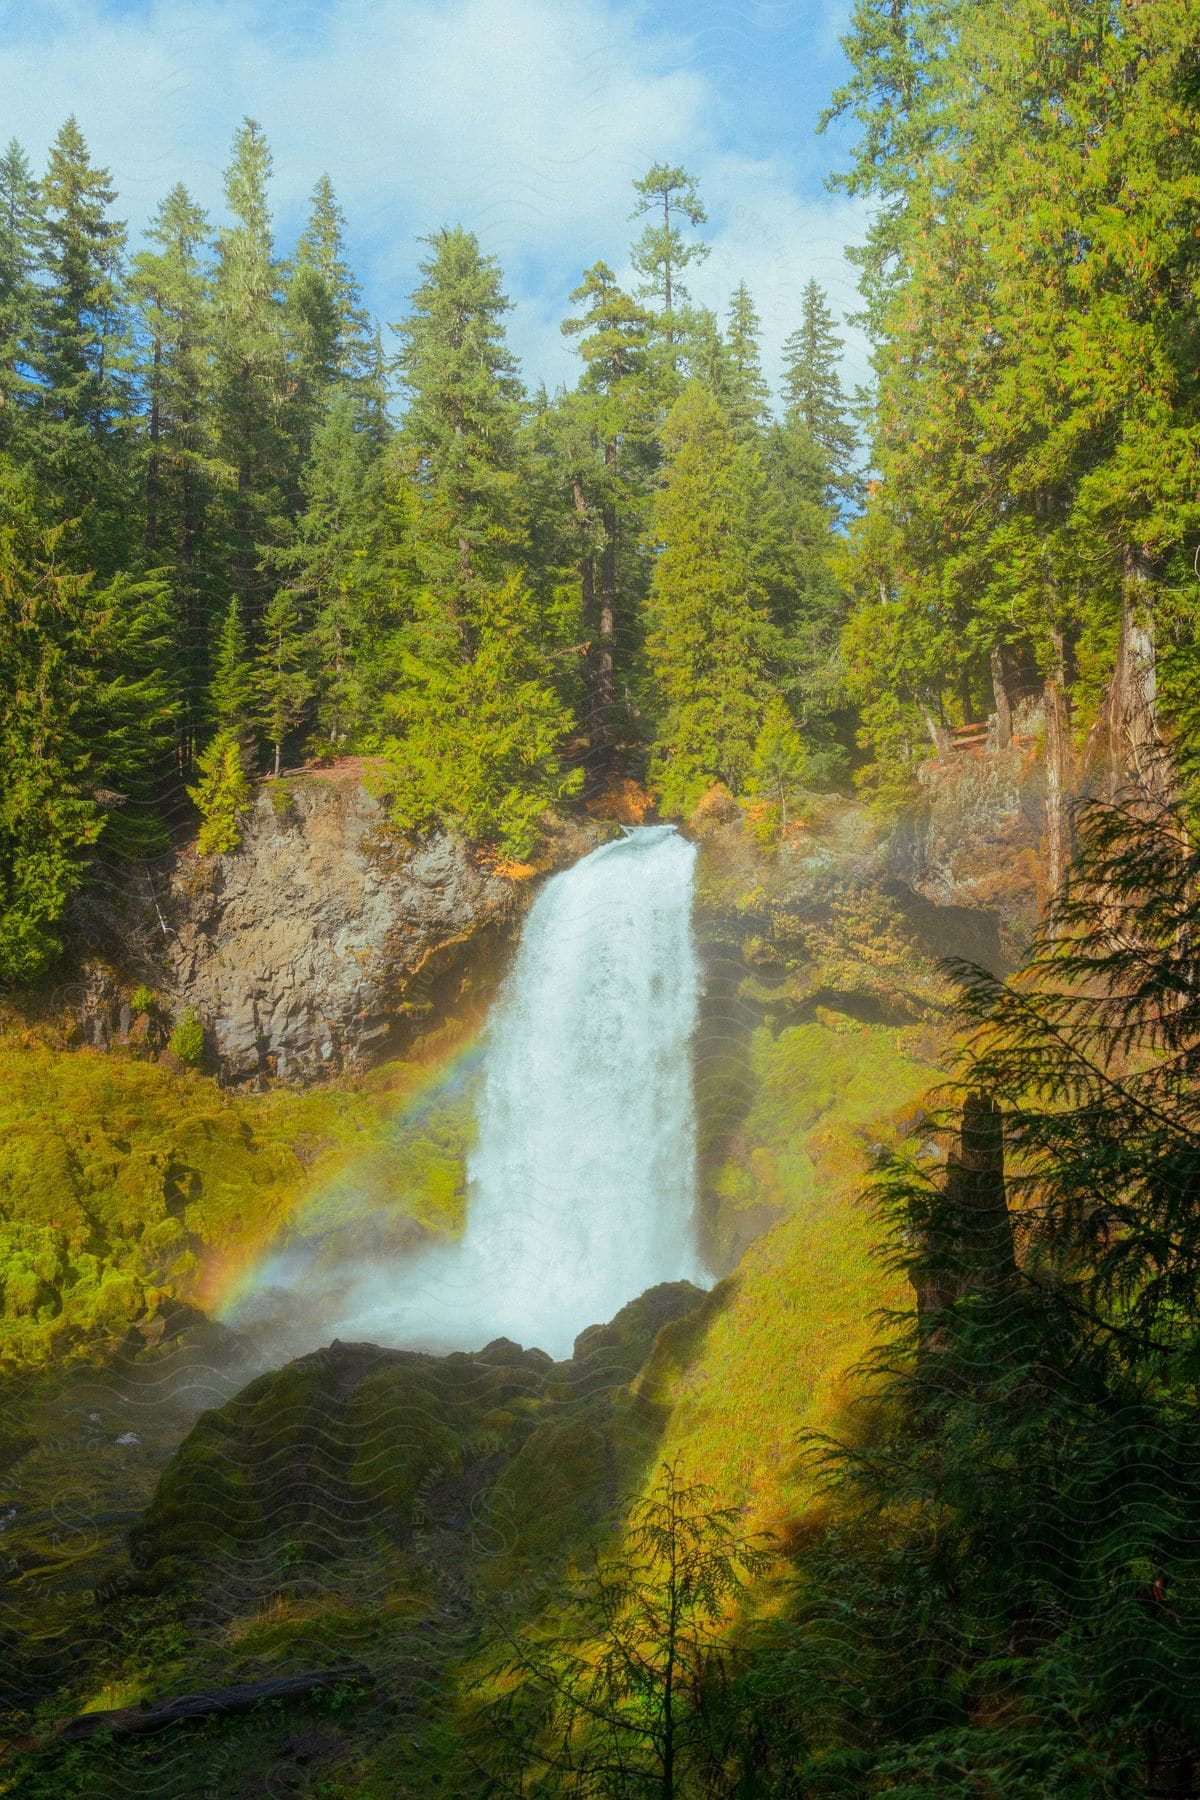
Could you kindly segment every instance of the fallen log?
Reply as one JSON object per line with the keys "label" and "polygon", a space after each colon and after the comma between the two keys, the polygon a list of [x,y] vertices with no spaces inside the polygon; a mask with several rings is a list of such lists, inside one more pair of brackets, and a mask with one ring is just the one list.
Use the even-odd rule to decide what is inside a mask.
{"label": "fallen log", "polygon": [[84,1713],[62,1721],[55,1727],[50,1742],[79,1742],[103,1731],[115,1736],[151,1734],[173,1726],[198,1721],[213,1716],[239,1714],[268,1701],[298,1699],[348,1683],[365,1684],[371,1677],[362,1665],[348,1665],[340,1668],[281,1676],[254,1682],[183,1695],[124,1708]]}

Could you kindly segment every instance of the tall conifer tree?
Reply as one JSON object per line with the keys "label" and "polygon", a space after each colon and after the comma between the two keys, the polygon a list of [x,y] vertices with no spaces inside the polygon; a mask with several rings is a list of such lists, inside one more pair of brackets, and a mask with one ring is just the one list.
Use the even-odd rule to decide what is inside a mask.
{"label": "tall conifer tree", "polygon": [[45,248],[43,212],[38,185],[22,146],[13,138],[0,158],[0,451],[16,451],[23,421],[37,390],[31,375],[38,358],[37,335],[39,296],[36,275]]}
{"label": "tall conifer tree", "polygon": [[[644,519],[653,454],[648,346],[653,316],[620,289],[611,270],[602,262],[587,270],[570,299],[587,310],[563,322],[563,332],[577,338],[584,368],[573,414],[576,428],[569,470],[572,505],[578,536],[585,628],[593,644],[588,725],[594,751],[605,751],[618,728],[616,705],[619,679],[628,682],[635,631],[635,585],[640,599],[641,571],[631,552]],[[622,649],[627,660],[624,669],[617,668]]]}
{"label": "tall conifer tree", "polygon": [[765,481],[755,456],[740,447],[715,400],[694,381],[671,410],[664,436],[668,464],[653,511],[652,538],[659,546],[651,586],[647,652],[660,703],[651,773],[667,811],[689,811],[709,784],[722,782],[735,792],[744,791],[764,717],[774,639],[768,613],[768,571],[759,534],[761,517],[769,509]]}
{"label": "tall conifer tree", "polygon": [[761,323],[744,280],[734,292],[728,309],[726,339],[730,377],[729,414],[735,435],[741,443],[752,441],[761,433],[769,417],[769,391],[762,368],[761,349]]}
{"label": "tall conifer tree", "polygon": [[408,677],[395,698],[393,712],[399,731],[390,754],[396,819],[415,830],[441,820],[518,852],[530,848],[546,804],[578,781],[562,769],[562,741],[572,720],[552,681],[547,627],[528,568],[528,527],[519,489],[520,386],[502,327],[508,306],[495,260],[482,255],[474,236],[458,226],[435,234],[402,336],[400,367],[409,402],[399,447],[413,490],[413,550],[418,576]]}
{"label": "tall conifer tree", "polygon": [[783,395],[785,420],[801,422],[826,461],[829,499],[844,502],[853,494],[856,439],[839,370],[844,344],[835,331],[833,316],[823,289],[811,279],[803,290],[801,326],[785,341]]}
{"label": "tall conifer tree", "polygon": [[100,569],[109,573],[131,552],[133,511],[125,488],[132,396],[129,324],[123,290],[124,225],[109,216],[115,196],[107,171],[94,166],[78,123],[72,115],[55,138],[41,190],[47,234],[46,282],[42,297],[39,355],[39,425],[37,458],[41,483],[62,518],[87,519],[77,547]]}
{"label": "tall conifer tree", "polygon": [[289,430],[293,411],[283,314],[282,267],[275,257],[268,191],[272,160],[260,125],[247,118],[235,135],[232,158],[225,176],[225,197],[233,221],[218,232],[214,292],[214,407],[218,452],[228,471],[223,489],[228,582],[244,601],[251,635],[255,634],[271,590],[261,562],[262,549],[282,540],[286,531],[288,495],[296,480]]}
{"label": "tall conifer tree", "polygon": [[206,583],[204,528],[211,499],[213,447],[208,407],[212,337],[209,282],[203,256],[208,240],[207,218],[182,185],[177,184],[164,199],[146,232],[149,246],[134,258],[129,291],[139,309],[142,331],[141,383],[145,404],[145,552],[150,563],[170,568],[176,603],[176,646],[184,703],[181,718],[181,757],[186,766],[194,752],[196,732],[201,723],[203,686],[207,676]]}
{"label": "tall conifer tree", "polygon": [[630,251],[633,267],[643,278],[641,296],[658,302],[659,379],[664,404],[669,405],[679,391],[679,340],[686,327],[686,302],[690,298],[684,277],[688,267],[707,258],[709,246],[702,240],[685,236],[685,226],[696,228],[707,222],[707,213],[700,198],[696,180],[681,167],[655,163],[634,185],[638,198],[630,218],[645,218],[649,221]]}

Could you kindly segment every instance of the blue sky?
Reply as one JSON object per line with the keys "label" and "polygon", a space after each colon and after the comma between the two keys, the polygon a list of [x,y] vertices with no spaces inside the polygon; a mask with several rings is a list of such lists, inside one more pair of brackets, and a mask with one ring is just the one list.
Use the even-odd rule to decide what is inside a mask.
{"label": "blue sky", "polygon": [[[626,272],[633,179],[656,160],[682,161],[697,177],[710,214],[711,258],[693,275],[693,296],[723,312],[736,281],[746,278],[764,321],[764,347],[773,376],[782,340],[797,321],[800,288],[810,275],[824,283],[839,314],[854,308],[856,296],[843,248],[863,235],[863,207],[825,189],[825,175],[846,161],[846,133],[815,137],[816,117],[845,70],[839,43],[851,0],[743,0],[739,5],[618,0],[323,0],[270,6],[254,0],[0,0],[0,134],[17,136],[39,168],[62,118],[75,111],[96,160],[110,168],[134,239],[166,188],[181,178],[220,222],[221,176],[233,131],[244,113],[261,120],[275,155],[273,193],[281,251],[290,249],[315,178],[328,170],[348,216],[350,253],[370,308],[387,322],[403,315],[421,252],[418,237],[444,223],[464,222],[501,261],[511,299],[510,336],[530,382],[571,379],[574,356],[557,328],[581,268],[600,257]],[[866,377],[865,346],[848,330],[847,376]]]}

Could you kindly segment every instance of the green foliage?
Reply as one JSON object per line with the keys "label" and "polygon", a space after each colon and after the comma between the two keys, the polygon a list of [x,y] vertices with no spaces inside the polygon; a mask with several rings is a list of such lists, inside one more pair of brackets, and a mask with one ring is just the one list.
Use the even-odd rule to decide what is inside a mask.
{"label": "green foliage", "polygon": [[284,743],[304,717],[315,684],[307,663],[308,640],[293,591],[280,587],[272,596],[265,610],[262,628],[262,644],[254,674],[260,710],[260,723],[274,754],[274,774],[280,775]]}
{"label": "green foliage", "polygon": [[232,594],[225,611],[217,641],[208,693],[208,712],[213,725],[239,736],[245,735],[252,716],[254,684],[240,600]]}
{"label": "green foliage", "polygon": [[836,507],[856,498],[853,471],[857,448],[856,435],[851,425],[838,367],[844,346],[834,329],[834,322],[825,293],[814,279],[807,284],[803,293],[801,326],[784,342],[784,424],[802,423],[826,464],[827,501]]}
{"label": "green foliage", "polygon": [[[817,772],[835,774],[850,728],[836,642],[844,605],[831,565],[830,473],[814,440],[770,425],[754,301],[743,283],[732,298],[727,335],[686,297],[686,274],[708,251],[695,234],[707,215],[687,171],[657,163],[634,186],[642,232],[632,256],[650,308],[620,289],[607,263],[593,262],[572,297],[583,370],[574,391],[528,402],[503,330],[509,305],[497,264],[461,226],[435,232],[390,365],[345,253],[346,222],[328,177],[320,177],[292,255],[276,248],[269,145],[254,119],[237,128],[225,176],[225,221],[215,230],[183,184],[171,184],[128,265],[112,187],[71,118],[55,140],[42,181],[14,142],[0,161],[0,445],[56,542],[56,578],[80,577],[111,617],[112,676],[70,694],[107,757],[88,754],[88,775],[19,754],[12,763],[8,837],[0,838],[6,968],[32,980],[62,953],[55,922],[86,875],[98,830],[113,853],[135,857],[162,844],[160,820],[188,794],[200,806],[204,850],[233,847],[249,782],[294,756],[380,753],[413,784],[396,817],[431,831],[444,824],[523,855],[547,807],[579,791],[585,762],[593,787],[646,777],[648,761],[676,764],[672,804],[695,797],[715,764],[743,771],[759,726],[735,703],[729,754],[721,755],[713,697],[671,715],[681,750],[650,747],[664,708],[662,643],[651,663],[651,576],[666,538],[646,535],[666,446],[662,423],[688,375],[707,388],[742,448],[762,452],[766,487],[743,469],[761,513],[736,555],[756,562],[745,617],[765,606],[774,636],[750,645],[743,685],[783,693]],[[64,662],[55,678],[16,692],[25,707],[69,685]],[[393,374],[406,402],[401,430],[388,417]],[[32,581],[35,559],[25,539],[15,552]],[[52,790],[61,816],[45,828]]]}
{"label": "green foliage", "polygon": [[271,806],[277,818],[281,821],[291,816],[295,809],[295,789],[288,781],[276,779],[268,784],[267,791]]}
{"label": "green foliage", "polygon": [[203,1025],[195,1008],[188,1007],[174,1026],[169,1041],[169,1050],[179,1061],[189,1066],[200,1064],[205,1048],[205,1037]]}
{"label": "green foliage", "polygon": [[405,829],[424,829],[442,822],[518,855],[531,849],[547,805],[580,784],[562,765],[562,743],[572,719],[552,683],[547,641],[553,635],[539,595],[520,568],[528,540],[523,506],[517,493],[519,390],[501,326],[506,301],[493,260],[481,256],[475,237],[458,229],[437,234],[403,334],[402,373],[411,400],[401,439],[414,493],[413,547],[423,586],[414,599],[414,631],[390,712],[399,730],[385,745],[393,819]]}
{"label": "green foliage", "polygon": [[652,577],[647,653],[659,698],[660,713],[651,772],[667,812],[689,812],[707,787],[718,781],[739,792],[748,777],[767,699],[768,660],[773,644],[767,610],[766,570],[761,525],[768,506],[763,472],[753,454],[740,448],[714,400],[693,382],[674,407],[665,432],[668,459],[664,482],[655,500],[652,531],[661,546]]}
{"label": "green foliage", "polygon": [[772,1557],[768,1544],[747,1534],[737,1510],[720,1506],[710,1485],[686,1480],[674,1462],[662,1465],[652,1490],[632,1508],[621,1553],[599,1556],[558,1600],[559,1627],[513,1640],[511,1657],[498,1676],[507,1691],[485,1713],[480,1736],[486,1763],[509,1791],[524,1794],[562,1792],[601,1797],[735,1793],[737,1777],[725,1771],[724,1720],[709,1699],[728,1679],[733,1658],[726,1621],[750,1580],[762,1576]]}
{"label": "green foliage", "polygon": [[474,235],[455,227],[427,239],[433,255],[421,265],[423,279],[413,296],[413,313],[398,327],[403,341],[399,368],[409,403],[400,444],[414,482],[414,548],[422,577],[438,598],[449,648],[468,660],[477,646],[476,589],[496,580],[521,546],[525,527],[517,484],[517,435],[520,418],[520,392],[515,363],[504,339],[503,316],[511,305],[501,290],[499,269],[493,258],[483,256]]}
{"label": "green foliage", "polygon": [[215,735],[197,761],[201,781],[187,791],[200,811],[202,820],[196,846],[201,855],[221,854],[234,850],[240,842],[239,818],[253,803],[253,791],[244,766],[241,746],[235,733],[224,727]]}
{"label": "green foliage", "polygon": [[43,249],[44,220],[38,186],[24,150],[13,138],[0,158],[0,396],[0,453],[9,450],[24,425],[35,387],[28,371],[35,361],[38,314],[38,293],[35,274]]}
{"label": "green foliage", "polygon": [[732,296],[728,312],[727,345],[729,393],[727,407],[735,437],[741,442],[752,442],[765,425],[768,417],[769,392],[762,369],[760,340],[761,324],[746,284],[742,281]]}
{"label": "green foliage", "polygon": [[452,658],[407,663],[405,684],[392,703],[399,732],[386,746],[386,778],[392,819],[403,829],[421,831],[446,822],[474,840],[493,843],[514,857],[527,854],[537,841],[544,813],[556,801],[579,788],[582,772],[563,770],[561,745],[571,717],[548,684],[544,657],[538,656],[529,626],[534,613],[532,598],[517,575],[495,591],[476,590],[479,647],[469,663]]}
{"label": "green foliage", "polygon": [[[299,693],[304,672],[313,697],[312,721],[316,742],[327,748],[364,744],[377,732],[385,694],[396,678],[399,640],[408,617],[410,577],[402,562],[402,505],[385,477],[382,459],[363,412],[350,393],[341,388],[333,394],[315,430],[311,456],[300,481],[304,505],[291,543],[274,553],[273,563],[284,582],[273,604],[285,609],[297,704],[293,710],[297,721],[307,715]],[[303,643],[295,633],[303,624]]]}
{"label": "green foliage", "polygon": [[117,577],[104,589],[91,576],[68,573],[62,555],[71,538],[65,527],[45,528],[25,483],[9,466],[0,465],[0,975],[25,982],[49,967],[61,948],[58,926],[68,901],[84,879],[92,847],[102,838],[134,851],[162,845],[162,826],[151,799],[157,759],[166,753],[172,713],[171,683],[156,665],[163,648],[163,594],[158,584]]}
{"label": "green foliage", "polygon": [[969,1793],[979,1773],[1004,1794],[1117,1795],[1180,1783],[1196,1751],[1195,1640],[1184,1624],[1200,1587],[1192,1465],[1200,1447],[1194,1375],[1200,1225],[1195,1213],[1197,1029],[1192,935],[1179,929],[1194,907],[1200,860],[1177,811],[1150,813],[1141,805],[1094,808],[1084,821],[1081,859],[1023,969],[1009,981],[960,967],[961,1004],[969,1036],[943,1111],[922,1125],[914,1154],[890,1159],[878,1180],[894,1268],[914,1284],[916,1310],[895,1315],[874,1359],[874,1415],[853,1439],[815,1445],[829,1488],[825,1522],[802,1555],[792,1618],[750,1678],[756,1704],[783,1709],[763,1763],[772,1777],[818,1795],[906,1790]]}
{"label": "green foliage", "polygon": [[123,284],[124,225],[110,218],[109,209],[115,197],[107,171],[94,167],[76,119],[70,116],[53,143],[39,195],[45,223],[45,292],[40,298],[36,368],[43,381],[32,398],[35,411],[32,454],[42,501],[53,521],[79,520],[87,566],[106,576],[123,565],[129,548],[129,515],[125,507],[127,464],[124,448],[131,404],[129,322]]}
{"label": "green foliage", "polygon": [[670,405],[679,392],[678,343],[686,317],[682,308],[689,295],[682,276],[689,266],[706,259],[710,248],[702,240],[685,237],[683,226],[699,227],[707,222],[707,213],[699,197],[696,180],[680,167],[656,163],[633,185],[638,198],[630,218],[650,218],[629,254],[634,270],[644,278],[639,293],[659,303],[655,350],[656,385],[663,404]]}
{"label": "green foliage", "polygon": [[225,196],[231,222],[217,233],[212,292],[214,340],[212,409],[217,458],[223,472],[212,523],[220,535],[227,580],[246,608],[246,625],[256,628],[268,596],[262,551],[284,540],[290,462],[296,451],[288,433],[302,423],[288,368],[281,264],[275,255],[268,189],[273,162],[260,125],[247,118],[235,135],[231,160],[225,174]]}
{"label": "green foliage", "polygon": [[776,694],[768,702],[751,761],[747,791],[766,800],[770,809],[769,816],[759,822],[767,836],[781,837],[786,833],[797,793],[804,786],[810,771],[810,760],[806,746],[782,698]]}
{"label": "green foliage", "polygon": [[[863,727],[885,792],[900,787],[914,712],[940,729],[1012,703],[1011,688],[1042,690],[1054,725],[1044,739],[1051,799],[1078,780],[1074,749],[1085,750],[1090,775],[1116,782],[1167,726],[1189,741],[1196,648],[1194,593],[1184,576],[1195,540],[1199,402],[1194,326],[1183,320],[1175,297],[1197,281],[1194,41],[1182,8],[1131,7],[1112,0],[1064,11],[1050,0],[1023,0],[993,21],[972,5],[925,0],[890,11],[863,2],[848,41],[854,74],[836,104],[864,127],[851,187],[874,193],[880,211],[862,258],[869,312],[880,344],[873,457],[878,473],[858,600],[880,626],[880,605],[896,613],[885,635],[907,651],[890,680],[882,668]],[[1066,827],[1059,810],[1050,820],[1053,882],[1061,880]],[[870,622],[847,646],[847,661],[867,650]]]}

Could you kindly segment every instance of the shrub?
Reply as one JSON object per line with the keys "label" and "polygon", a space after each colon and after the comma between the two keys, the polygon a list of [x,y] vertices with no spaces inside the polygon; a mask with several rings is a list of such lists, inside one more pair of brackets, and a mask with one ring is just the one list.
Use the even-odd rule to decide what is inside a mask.
{"label": "shrub", "polygon": [[169,1041],[169,1047],[172,1053],[180,1062],[193,1066],[200,1062],[204,1051],[204,1029],[195,1008],[188,1007],[176,1024]]}
{"label": "shrub", "polygon": [[198,848],[201,855],[217,854],[235,849],[240,841],[239,817],[252,803],[252,789],[244,767],[241,748],[236,735],[231,729],[221,729],[197,761],[201,781],[186,791],[202,813],[202,822],[198,838]]}
{"label": "shrub", "polygon": [[295,810],[295,795],[293,785],[283,780],[276,779],[267,783],[267,792],[276,817],[281,820],[285,819]]}

